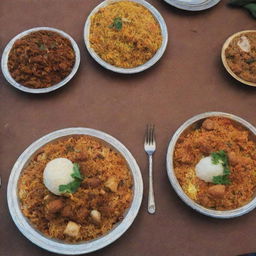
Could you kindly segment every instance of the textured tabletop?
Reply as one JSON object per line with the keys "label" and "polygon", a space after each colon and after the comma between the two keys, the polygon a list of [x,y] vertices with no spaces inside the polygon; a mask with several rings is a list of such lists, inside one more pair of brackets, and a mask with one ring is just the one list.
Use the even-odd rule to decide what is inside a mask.
{"label": "textured tabletop", "polygon": [[[101,130],[119,139],[131,152],[140,166],[144,182],[144,195],[141,209],[131,228],[119,239],[109,246],[90,255],[129,256],[133,255],[162,256],[168,255],[177,256],[185,255],[198,256],[232,256],[247,252],[256,251],[256,218],[255,211],[238,218],[227,220],[212,219],[193,211],[180,200],[172,188],[167,178],[165,162],[168,143],[175,130],[186,120],[194,115],[208,111],[221,111],[238,115],[256,126],[256,89],[243,85],[231,78],[222,66],[220,55],[222,45],[228,36],[241,30],[255,29],[255,22],[246,11],[239,9],[232,9],[227,6],[227,0],[223,0],[216,6],[208,10],[194,13],[179,10],[160,0],[149,0],[163,16],[168,27],[169,39],[166,52],[156,65],[145,72],[133,75],[121,75],[105,70],[92,59],[86,50],[83,39],[83,28],[87,15],[101,0],[0,0],[0,50],[1,54],[9,40],[19,33],[32,27],[45,26],[61,29],[71,35],[77,42],[81,52],[81,62],[80,67],[74,79],[61,89],[46,95],[31,95],[18,91],[7,83],[2,74],[0,74],[0,99],[1,141],[0,154],[2,185],[0,192],[0,256],[41,256],[55,255],[34,245],[18,231],[9,214],[6,197],[8,178],[12,167],[18,157],[33,141],[50,132],[66,127],[86,127]],[[143,137],[147,122],[155,123],[156,128],[157,150],[154,156],[154,181],[157,209],[155,215],[149,215],[146,210],[147,202],[148,180],[147,157],[143,149]]]}

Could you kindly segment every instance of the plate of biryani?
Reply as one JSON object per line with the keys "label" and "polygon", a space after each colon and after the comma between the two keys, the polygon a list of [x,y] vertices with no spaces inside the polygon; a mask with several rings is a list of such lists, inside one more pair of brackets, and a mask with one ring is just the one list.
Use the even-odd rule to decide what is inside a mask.
{"label": "plate of biryani", "polygon": [[195,210],[205,215],[217,218],[228,218],[237,217],[249,212],[256,207],[256,200],[255,196],[256,188],[256,128],[245,120],[241,118],[231,114],[220,112],[207,112],[195,116],[185,122],[175,133],[169,143],[167,154],[167,171],[169,179],[174,189],[178,195],[184,202]]}
{"label": "plate of biryani", "polygon": [[222,48],[221,56],[223,64],[229,74],[237,80],[244,84],[251,86],[256,86],[256,30],[246,30],[234,34],[229,37],[225,42]]}
{"label": "plate of biryani", "polygon": [[16,88],[24,92],[37,94],[40,93],[47,93],[55,90],[65,85],[70,81],[77,71],[80,63],[80,52],[76,43],[72,37],[66,33],[58,29],[46,27],[37,27],[25,31],[17,35],[9,42],[5,48],[2,56],[1,65],[4,76],[9,83]]}
{"label": "plate of biryani", "polygon": [[91,56],[101,65],[107,69],[115,72],[128,74],[140,72],[154,65],[161,57],[166,49],[168,38],[167,28],[164,20],[160,13],[150,4],[143,0],[106,0],[101,3],[92,10],[86,21],[84,28],[84,38],[86,47]]}
{"label": "plate of biryani", "polygon": [[100,249],[115,241],[130,227],[138,212],[141,204],[143,191],[143,184],[140,170],[135,160],[127,148],[116,139],[105,133],[97,130],[85,128],[67,128],[50,133],[34,142],[20,155],[13,168],[9,179],[7,195],[9,210],[14,222],[23,235],[40,247],[55,253],[71,255],[89,253]]}

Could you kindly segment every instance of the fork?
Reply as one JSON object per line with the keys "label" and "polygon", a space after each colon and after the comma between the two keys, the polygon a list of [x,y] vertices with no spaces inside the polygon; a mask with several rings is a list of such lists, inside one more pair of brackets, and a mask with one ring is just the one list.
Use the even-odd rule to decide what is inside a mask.
{"label": "fork", "polygon": [[153,187],[153,153],[155,152],[156,148],[156,144],[154,136],[154,125],[152,124],[148,124],[147,126],[145,140],[144,145],[144,149],[148,155],[149,159],[149,185],[148,204],[148,211],[150,214],[154,214],[155,212],[156,207],[155,206],[154,194]]}

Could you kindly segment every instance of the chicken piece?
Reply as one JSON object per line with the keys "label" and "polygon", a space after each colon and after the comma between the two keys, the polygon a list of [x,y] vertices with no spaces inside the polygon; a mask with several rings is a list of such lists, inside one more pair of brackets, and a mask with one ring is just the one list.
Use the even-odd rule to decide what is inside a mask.
{"label": "chicken piece", "polygon": [[207,130],[213,130],[214,128],[214,122],[212,120],[208,119],[207,119],[202,123],[202,127]]}
{"label": "chicken piece", "polygon": [[92,210],[90,214],[91,218],[92,216],[93,223],[97,225],[100,224],[101,220],[101,213],[97,210]]}
{"label": "chicken piece", "polygon": [[73,213],[71,205],[67,205],[61,210],[61,214],[63,217],[67,217],[71,218],[73,215]]}
{"label": "chicken piece", "polygon": [[64,231],[64,234],[72,237],[77,237],[79,233],[80,229],[81,226],[76,223],[72,221],[69,221]]}
{"label": "chicken piece", "polygon": [[91,188],[95,188],[99,186],[101,184],[101,180],[95,177],[91,177],[93,178],[88,178],[85,180],[85,184],[89,187]]}
{"label": "chicken piece", "polygon": [[64,203],[62,199],[55,199],[57,200],[50,201],[46,206],[47,209],[49,213],[55,213],[60,212],[63,207],[64,207]]}
{"label": "chicken piece", "polygon": [[112,217],[114,215],[115,209],[111,207],[103,206],[99,208],[101,209],[100,210],[103,216],[106,216],[108,219],[108,217]]}
{"label": "chicken piece", "polygon": [[113,192],[117,192],[118,184],[118,183],[115,177],[111,176],[112,177],[109,177],[107,181],[106,181],[104,185],[106,185],[104,186],[108,188]]}
{"label": "chicken piece", "polygon": [[238,157],[237,157],[235,152],[231,151],[232,152],[228,152],[228,160],[231,166],[232,165],[233,166],[237,164],[239,161]]}
{"label": "chicken piece", "polygon": [[225,193],[225,185],[217,184],[219,185],[214,185],[210,187],[209,186],[208,192],[211,197],[218,199],[222,199],[224,197]]}
{"label": "chicken piece", "polygon": [[86,221],[84,220],[88,217],[89,213],[88,209],[86,207],[82,207],[80,208],[79,208],[78,212],[77,210],[76,218],[78,222],[81,222]]}

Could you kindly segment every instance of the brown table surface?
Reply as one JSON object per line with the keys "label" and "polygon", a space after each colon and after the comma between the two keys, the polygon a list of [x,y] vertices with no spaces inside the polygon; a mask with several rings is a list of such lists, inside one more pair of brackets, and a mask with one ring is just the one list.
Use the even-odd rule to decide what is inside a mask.
{"label": "brown table surface", "polygon": [[[256,114],[255,88],[245,86],[237,82],[227,74],[222,65],[220,58],[221,47],[227,37],[236,32],[247,29],[255,29],[255,22],[247,12],[240,9],[232,9],[227,6],[227,0],[221,2],[212,9],[195,13],[183,11],[170,6],[163,1],[149,0],[163,16],[167,24],[169,37],[167,49],[161,61],[149,70],[135,75],[121,75],[105,70],[92,59],[86,50],[83,39],[83,28],[87,15],[101,0],[0,0],[0,47],[1,53],[9,40],[19,33],[32,27],[47,26],[61,29],[70,34],[78,43],[81,53],[81,64],[75,78],[67,85],[58,91],[44,95],[31,95],[18,91],[7,83],[1,73],[0,80],[1,151],[1,173],[3,185],[0,191],[0,256],[18,256],[53,255],[30,242],[18,231],[9,214],[6,198],[7,183],[12,166],[24,149],[41,136],[58,129],[70,127],[87,127],[101,130],[114,136],[127,146],[136,159],[140,167],[144,181],[144,195],[141,209],[131,228],[119,239],[111,245],[90,255],[128,255],[170,255],[175,256],[186,255],[207,256],[205,255],[229,256],[256,250],[256,220],[255,211],[238,218],[227,220],[220,220],[207,217],[192,210],[181,201],[172,188],[167,178],[165,162],[167,145],[175,130],[186,120],[194,115],[208,111],[221,111],[235,114],[256,125]],[[154,156],[154,180],[157,209],[155,215],[150,215],[146,212],[148,184],[147,158],[143,149],[143,139],[145,127],[150,121],[156,124],[157,151]]]}

